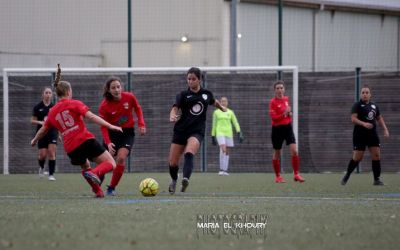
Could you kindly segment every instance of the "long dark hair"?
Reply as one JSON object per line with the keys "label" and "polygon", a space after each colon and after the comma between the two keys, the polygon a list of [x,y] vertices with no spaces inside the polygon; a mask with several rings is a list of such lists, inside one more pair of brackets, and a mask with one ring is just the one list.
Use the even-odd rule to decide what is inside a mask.
{"label": "long dark hair", "polygon": [[111,76],[108,78],[107,79],[103,88],[103,96],[105,99],[109,101],[113,99],[113,98],[110,92],[110,86],[113,81],[117,81],[120,82],[121,85],[123,85],[123,83],[121,79],[119,77],[115,76]]}
{"label": "long dark hair", "polygon": [[187,74],[185,75],[192,74],[196,75],[196,77],[200,80],[202,80],[202,73],[200,69],[196,67],[191,67],[187,72]]}

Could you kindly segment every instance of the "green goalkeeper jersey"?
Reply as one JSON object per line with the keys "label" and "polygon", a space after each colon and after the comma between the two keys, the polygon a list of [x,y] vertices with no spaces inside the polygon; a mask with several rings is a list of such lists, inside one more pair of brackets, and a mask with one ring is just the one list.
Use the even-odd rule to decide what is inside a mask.
{"label": "green goalkeeper jersey", "polygon": [[214,136],[220,136],[233,137],[233,130],[232,125],[234,126],[237,133],[241,132],[240,131],[240,126],[234,113],[231,109],[227,109],[226,113],[218,109],[214,111],[213,115],[212,126],[212,130],[211,135]]}

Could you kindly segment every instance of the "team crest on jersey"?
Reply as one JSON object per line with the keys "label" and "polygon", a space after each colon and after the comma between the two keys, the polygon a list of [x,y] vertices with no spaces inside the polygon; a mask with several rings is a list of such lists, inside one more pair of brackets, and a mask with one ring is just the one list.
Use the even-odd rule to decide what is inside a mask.
{"label": "team crest on jersey", "polygon": [[367,119],[369,120],[373,120],[375,117],[375,110],[373,110],[369,112],[368,115]]}
{"label": "team crest on jersey", "polygon": [[203,112],[204,108],[203,104],[200,102],[199,102],[192,106],[191,110],[190,108],[190,113],[193,115],[199,115]]}
{"label": "team crest on jersey", "polygon": [[205,100],[209,99],[208,98],[207,94],[202,94],[202,98]]}
{"label": "team crest on jersey", "polygon": [[129,104],[130,103],[126,102],[124,104],[123,102],[123,106],[125,109],[129,109]]}

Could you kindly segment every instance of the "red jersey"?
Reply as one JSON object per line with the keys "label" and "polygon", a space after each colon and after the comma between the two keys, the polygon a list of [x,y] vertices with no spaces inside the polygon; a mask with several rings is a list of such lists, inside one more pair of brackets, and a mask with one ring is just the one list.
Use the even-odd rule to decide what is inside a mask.
{"label": "red jersey", "polygon": [[270,102],[269,112],[272,122],[272,126],[286,125],[291,123],[292,119],[290,115],[285,116],[284,113],[286,109],[289,105],[289,99],[287,96],[283,96],[281,99],[276,97],[272,98]]}
{"label": "red jersey", "polygon": [[64,141],[64,148],[67,153],[71,152],[78,147],[84,142],[89,139],[95,138],[95,136],[87,130],[86,126],[83,120],[84,115],[89,111],[89,108],[84,104],[81,101],[68,99],[61,99],[55,106],[50,109],[47,119],[44,126],[48,128],[55,127],[62,134]]}
{"label": "red jersey", "polygon": [[[128,92],[121,92],[121,99],[117,101],[115,100],[108,100],[104,99],[100,105],[99,110],[99,114],[103,119],[112,124],[124,128],[133,128],[135,123],[132,111],[134,110],[136,114],[138,121],[138,127],[145,127],[145,124],[141,107],[138,102],[136,98],[132,93]],[[105,143],[107,144],[111,143],[108,132],[108,128],[102,126],[101,130]]]}

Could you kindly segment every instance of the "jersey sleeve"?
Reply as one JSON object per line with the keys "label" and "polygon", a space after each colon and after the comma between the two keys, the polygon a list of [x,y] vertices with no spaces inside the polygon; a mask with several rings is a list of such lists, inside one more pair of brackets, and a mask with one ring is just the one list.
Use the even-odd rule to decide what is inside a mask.
{"label": "jersey sleeve", "polygon": [[132,105],[136,114],[138,121],[138,126],[139,128],[146,127],[143,115],[142,109],[136,97],[132,94]]}
{"label": "jersey sleeve", "polygon": [[[107,145],[111,143],[111,140],[109,136],[108,128],[104,126],[101,126],[101,131],[104,143]],[[108,121],[107,116],[107,114],[104,106],[105,104],[103,100],[99,108],[99,116],[105,120]]]}
{"label": "jersey sleeve", "polygon": [[182,92],[178,94],[177,93],[174,104],[173,103],[173,107],[181,108],[182,104],[182,99],[183,101],[182,95],[183,97],[183,92]]}
{"label": "jersey sleeve", "polygon": [[217,111],[216,109],[213,113],[212,125],[211,136],[216,136],[217,118],[218,119],[217,115]]}
{"label": "jersey sleeve", "polygon": [[37,106],[34,106],[32,112],[32,116],[38,117],[37,112]]}
{"label": "jersey sleeve", "polygon": [[231,121],[233,125],[234,126],[237,133],[239,133],[241,130],[240,126],[237,120],[235,113],[232,111],[231,110],[232,115],[231,117]]}
{"label": "jersey sleeve", "polygon": [[380,111],[379,107],[375,104],[376,108],[376,118],[378,118],[379,120],[380,115]]}
{"label": "jersey sleeve", "polygon": [[215,99],[213,94],[210,90],[209,92],[209,97],[210,95],[209,101],[209,105],[214,105],[215,101]]}
{"label": "jersey sleeve", "polygon": [[274,121],[279,121],[283,119],[284,119],[284,118],[282,114],[283,113],[278,113],[277,110],[276,106],[273,99],[270,101],[269,112],[270,118]]}
{"label": "jersey sleeve", "polygon": [[74,108],[80,115],[85,116],[86,113],[90,110],[88,106],[87,106],[82,102],[81,101],[75,100],[74,104]]}
{"label": "jersey sleeve", "polygon": [[359,109],[359,105],[358,104],[360,103],[357,102],[355,103],[354,103],[351,109],[351,114],[356,113],[358,114]]}
{"label": "jersey sleeve", "polygon": [[50,113],[49,111],[48,117],[45,121],[43,125],[43,126],[47,128],[52,128],[56,126],[52,125],[52,119],[50,119]]}

